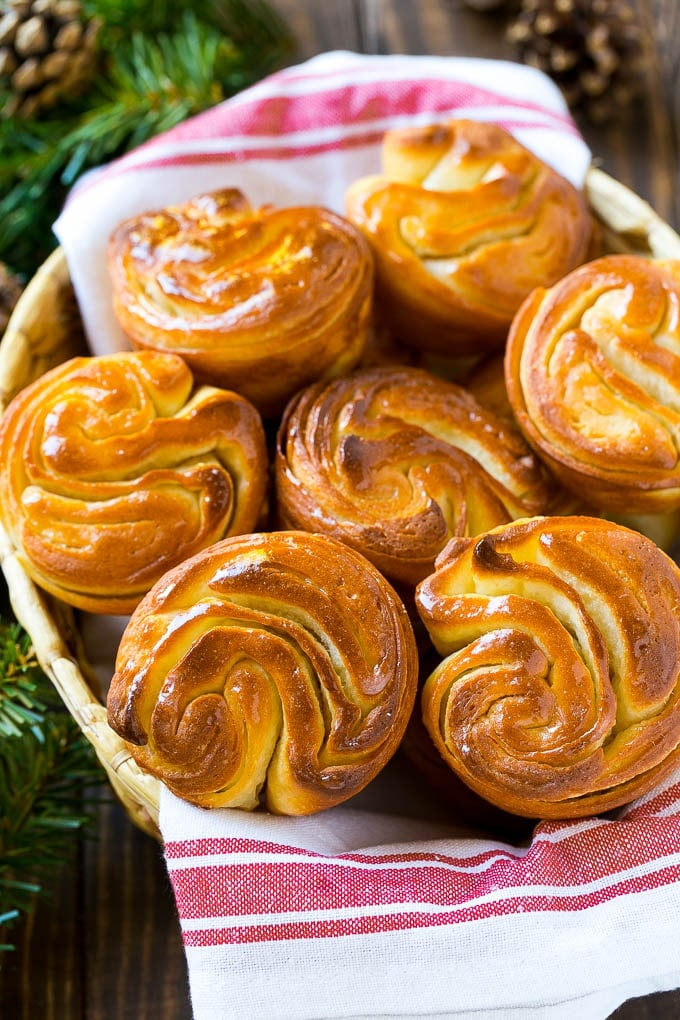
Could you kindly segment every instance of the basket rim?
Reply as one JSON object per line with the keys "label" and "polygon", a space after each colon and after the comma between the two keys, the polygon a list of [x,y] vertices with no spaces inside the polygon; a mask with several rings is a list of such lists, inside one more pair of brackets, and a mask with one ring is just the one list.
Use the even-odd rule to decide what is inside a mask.
{"label": "basket rim", "polygon": [[[161,781],[142,770],[133,759],[125,742],[108,724],[106,709],[86,679],[83,662],[75,655],[54,617],[48,596],[40,590],[27,574],[4,528],[0,525],[0,560],[14,614],[31,638],[38,661],[54,685],[66,707],[95,751],[115,792],[133,821],[151,836],[160,840],[159,820]],[[592,165],[587,172],[584,189],[588,203],[595,217],[621,241],[624,250],[639,249],[639,253],[658,259],[680,259],[680,235],[656,213],[649,203],[597,166]],[[13,311],[0,345],[0,414],[12,396],[10,383],[21,367],[23,360],[31,355],[30,334],[37,305],[46,300],[59,301],[59,291],[71,285],[66,255],[62,247],[56,247],[26,286]]]}

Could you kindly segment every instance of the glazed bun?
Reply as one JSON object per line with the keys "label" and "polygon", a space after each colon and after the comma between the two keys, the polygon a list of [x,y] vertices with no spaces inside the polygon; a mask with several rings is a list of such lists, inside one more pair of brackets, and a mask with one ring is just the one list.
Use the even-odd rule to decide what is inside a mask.
{"label": "glazed bun", "polygon": [[228,535],[252,530],[259,520],[265,498],[268,471],[264,432],[258,411],[240,395],[210,387],[195,387],[191,372],[179,356],[152,352],[128,352],[73,359],[51,370],[20,392],[7,406],[0,428],[0,510],[4,527],[26,571],[40,587],[73,606],[96,613],[127,614],[167,569],[200,549]]}
{"label": "glazed bun", "polygon": [[331,538],[296,532],[267,532],[224,540],[181,564],[160,581],[133,613],[121,642],[108,699],[109,724],[130,743],[130,752],[143,769],[159,777],[176,795],[201,806],[253,809],[261,803],[274,814],[307,815],[342,802],[366,786],[394,754],[404,733],[415,699],[418,668],[415,640],[406,612],[390,585],[362,556]]}
{"label": "glazed bun", "polygon": [[511,325],[504,368],[508,395],[516,420],[529,443],[564,485],[607,512],[671,513],[680,509],[680,261],[659,261],[631,255],[610,255],[583,265],[549,289],[538,289],[524,304]]}
{"label": "glazed bun", "polygon": [[454,539],[438,558],[435,572],[420,585],[415,597],[419,610],[442,661],[425,681],[422,696],[423,721],[443,759],[471,789],[505,811],[532,818],[569,818],[610,811],[646,793],[678,764],[680,749],[680,568],[646,537],[619,525],[592,517],[564,516],[515,521],[474,539]]}
{"label": "glazed bun", "polygon": [[517,431],[509,429],[462,388],[421,369],[406,367],[378,367],[357,371],[341,379],[308,387],[291,401],[281,422],[275,458],[276,503],[280,526],[328,533],[359,550],[395,582],[418,583],[432,570],[436,556],[452,536],[476,534],[517,517],[545,512],[553,494],[545,473]]}
{"label": "glazed bun", "polygon": [[265,416],[277,415],[294,391],[316,379],[332,377],[354,368],[361,356],[368,336],[372,303],[373,267],[370,250],[359,232],[344,218],[321,207],[278,208],[267,206],[253,209],[239,190],[228,189],[197,196],[186,203],[134,217],[122,223],[114,232],[109,243],[108,255],[115,314],[134,347],[170,351],[182,355],[200,381],[235,390],[250,399]]}
{"label": "glazed bun", "polygon": [[400,339],[423,351],[447,355],[475,354],[502,349],[511,320],[525,297],[536,287],[550,285],[587,258],[591,235],[591,221],[584,195],[498,125],[461,119],[430,126],[387,131],[383,142],[383,173],[356,180],[346,192],[346,213],[368,238],[376,260],[377,293],[381,310]]}

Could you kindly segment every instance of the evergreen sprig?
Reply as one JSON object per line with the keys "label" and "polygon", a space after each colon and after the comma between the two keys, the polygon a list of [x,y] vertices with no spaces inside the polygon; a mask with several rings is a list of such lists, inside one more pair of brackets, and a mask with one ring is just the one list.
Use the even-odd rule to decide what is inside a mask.
{"label": "evergreen sprig", "polygon": [[225,86],[232,68],[241,74],[240,57],[228,38],[223,38],[218,30],[199,21],[192,12],[184,12],[178,31],[172,35],[160,35],[153,40],[140,33],[133,34],[128,48],[111,67],[109,75],[95,85],[98,95],[97,103],[82,115],[78,121],[54,147],[62,164],[61,183],[70,186],[86,167],[100,163],[114,152],[130,149],[224,98],[226,93]]}
{"label": "evergreen sprig", "polygon": [[85,5],[86,15],[101,18],[98,70],[85,94],[64,99],[58,108],[37,118],[12,119],[0,122],[0,260],[28,278],[57,243],[51,228],[68,190],[82,173],[130,150],[146,140],[245,88],[281,64],[289,51],[291,39],[280,17],[262,0],[178,0],[172,6],[152,0],[91,0]]}
{"label": "evergreen sprig", "polygon": [[[84,0],[84,14],[101,20],[96,74],[86,92],[64,98],[58,107],[35,118],[0,119],[0,260],[28,279],[57,242],[51,229],[69,188],[86,171],[120,155],[174,125],[232,95],[281,65],[290,51],[291,39],[284,22],[264,0],[145,0]],[[30,638],[17,623],[0,616],[0,933],[31,908],[37,896],[48,891],[67,844],[92,819],[85,791],[107,789],[102,771],[88,742],[63,706],[32,652]],[[0,937],[0,949],[10,948]]]}
{"label": "evergreen sprig", "polygon": [[[90,800],[94,789],[100,790],[104,776],[90,746],[72,718],[64,709],[56,692],[35,658],[29,636],[16,622],[1,620],[0,625],[0,933],[32,908],[38,895],[49,893],[58,866],[75,833],[84,829],[92,819]],[[0,950],[12,947],[0,938]]]}
{"label": "evergreen sprig", "polygon": [[44,683],[44,675],[35,657],[29,635],[15,622],[1,622],[0,623],[0,741],[10,737],[19,737],[27,729],[40,725],[49,704],[55,705],[56,692],[52,695],[52,689]]}

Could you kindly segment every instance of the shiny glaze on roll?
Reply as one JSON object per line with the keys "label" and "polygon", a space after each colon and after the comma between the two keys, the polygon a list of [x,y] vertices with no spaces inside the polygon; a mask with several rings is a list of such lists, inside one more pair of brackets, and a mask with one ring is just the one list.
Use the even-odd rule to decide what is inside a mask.
{"label": "shiny glaze on roll", "polygon": [[647,538],[620,525],[590,517],[566,516],[516,521],[474,539],[454,539],[438,558],[435,572],[417,588],[417,606],[442,661],[425,681],[422,697],[423,721],[442,757],[467,785],[501,809],[530,818],[569,818],[607,811],[642,796],[680,762],[680,568]]}
{"label": "shiny glaze on roll", "polygon": [[511,328],[505,362],[507,391],[515,417],[526,438],[563,484],[599,508],[619,512],[668,513],[680,509],[680,261],[658,261],[630,255],[610,255],[583,265],[548,290],[537,290],[523,305]]}
{"label": "shiny glaze on roll", "polygon": [[0,428],[0,508],[4,525],[22,563],[36,583],[69,604],[92,612],[127,614],[168,568],[224,536],[252,530],[259,520],[265,498],[268,468],[263,426],[257,409],[237,394],[211,387],[195,387],[191,371],[178,355],[149,352],[130,352],[74,359],[44,374],[10,401]]}
{"label": "shiny glaze on roll", "polygon": [[384,136],[382,173],[359,179],[346,192],[346,215],[363,231],[375,255],[379,305],[401,341],[422,350],[451,355],[473,354],[502,349],[512,317],[528,294],[537,286],[548,286],[587,258],[592,233],[590,217],[583,194],[498,125],[459,119],[424,127],[391,130]]}
{"label": "shiny glaze on roll", "polygon": [[251,400],[266,417],[278,414],[294,391],[315,380],[341,374],[358,364],[367,339],[372,304],[373,266],[370,252],[360,233],[346,219],[322,207],[253,208],[238,189],[226,189],[198,196],[185,203],[135,217],[123,222],[114,232],[109,243],[108,258],[116,316],[134,347],[167,350],[183,355],[200,381],[236,390]]}
{"label": "shiny glaze on roll", "polygon": [[367,785],[396,752],[415,702],[418,666],[415,638],[403,605],[383,577],[359,554],[330,538],[298,532],[268,532],[227,539],[187,560],[160,580],[132,616],[121,642],[108,699],[109,724],[128,741],[131,753],[144,770],[158,776],[177,795],[201,806],[253,809],[261,804],[274,813],[293,815],[310,814],[344,801]]}
{"label": "shiny glaze on roll", "polygon": [[275,459],[277,509],[281,525],[331,534],[358,549],[394,580],[414,585],[432,570],[435,557],[453,535],[475,534],[517,517],[546,511],[553,494],[546,475],[518,432],[487,411],[457,384],[445,381],[424,370],[408,367],[378,367],[355,372],[342,379],[309,387],[291,401],[282,420]]}

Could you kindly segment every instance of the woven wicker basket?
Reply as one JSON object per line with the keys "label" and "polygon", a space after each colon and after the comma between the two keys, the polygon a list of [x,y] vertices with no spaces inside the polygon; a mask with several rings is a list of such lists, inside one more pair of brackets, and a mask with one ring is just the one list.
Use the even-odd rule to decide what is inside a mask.
{"label": "woven wicker basket", "polygon": [[[78,628],[78,616],[71,609],[41,592],[26,575],[5,532],[0,528],[0,556],[14,612],[31,637],[39,662],[54,684],[66,706],[94,748],[105,769],[112,786],[132,820],[142,829],[159,839],[158,821],[160,782],[138,768],[121,739],[108,726],[104,701],[97,691],[98,686],[84,654]],[[77,354],[86,353],[85,340],[64,254],[58,248],[33,278],[19,300],[0,345],[0,413],[15,393],[53,366]],[[642,199],[597,168],[590,169],[585,186],[592,212],[601,224],[605,249],[613,252],[632,252],[651,257],[680,259],[680,238]]]}

